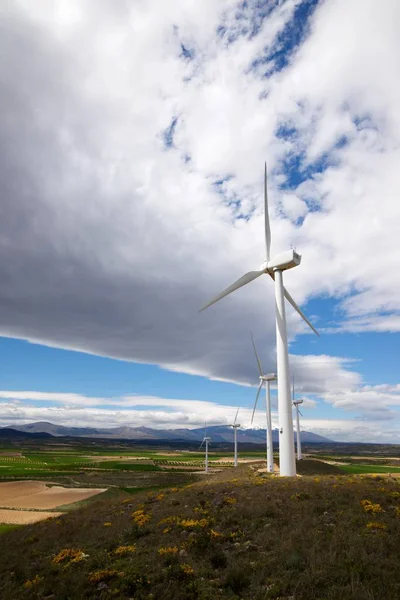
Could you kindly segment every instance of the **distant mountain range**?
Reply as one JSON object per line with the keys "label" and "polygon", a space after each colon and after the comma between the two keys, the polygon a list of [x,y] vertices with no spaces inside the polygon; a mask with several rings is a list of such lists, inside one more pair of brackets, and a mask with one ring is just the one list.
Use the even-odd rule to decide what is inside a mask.
{"label": "distant mountain range", "polygon": [[[46,434],[57,437],[68,437],[97,438],[115,440],[141,440],[188,441],[192,442],[201,441],[204,436],[204,428],[192,429],[173,429],[161,430],[143,427],[92,428],[86,427],[67,427],[46,422],[38,422],[25,425],[13,425],[0,429],[0,437],[7,436],[6,430],[18,431],[29,434]],[[260,444],[265,442],[266,431],[262,429],[238,429],[238,442]],[[232,428],[228,426],[208,426],[207,433],[213,442],[232,442]],[[332,442],[328,438],[306,431],[301,431],[301,438],[304,443],[325,443]],[[278,442],[278,431],[276,428],[273,432],[273,441]]]}

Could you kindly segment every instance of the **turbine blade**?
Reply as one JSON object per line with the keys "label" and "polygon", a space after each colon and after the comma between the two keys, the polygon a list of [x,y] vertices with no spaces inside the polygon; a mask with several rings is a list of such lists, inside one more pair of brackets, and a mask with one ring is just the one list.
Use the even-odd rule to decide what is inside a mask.
{"label": "turbine blade", "polygon": [[199,445],[199,451],[202,447],[204,442],[204,439],[201,443],[200,447]]}
{"label": "turbine blade", "polygon": [[244,275],[231,285],[222,292],[215,297],[209,302],[198,311],[201,312],[229,294],[243,286],[249,283],[260,276],[265,273],[265,270],[259,270],[257,271],[253,271],[249,272]]}
{"label": "turbine blade", "polygon": [[303,415],[301,411],[300,410],[299,408],[298,411],[301,417],[302,416],[303,418]]}
{"label": "turbine blade", "polygon": [[271,235],[269,219],[268,203],[267,184],[267,165],[265,162],[264,185],[264,208],[265,230],[266,256],[266,260],[269,261],[270,259]]}
{"label": "turbine blade", "polygon": [[[301,310],[300,308],[294,300],[293,298],[285,287],[284,288],[284,293],[285,297],[288,301],[303,319],[309,326],[318,337],[320,337],[319,333],[314,327]],[[275,280],[274,273],[268,272],[268,273],[273,280]]]}
{"label": "turbine blade", "polygon": [[238,407],[234,421],[234,426],[236,423],[238,414],[240,407]]}
{"label": "turbine blade", "polygon": [[254,339],[253,335],[251,332],[251,337],[255,355],[259,370],[261,376],[263,376],[262,368],[260,360],[258,356]]}
{"label": "turbine blade", "polygon": [[311,323],[294,300],[286,288],[284,288],[284,295],[287,300],[312,330],[319,338],[320,334],[318,332]]}
{"label": "turbine blade", "polygon": [[263,386],[263,380],[261,380],[259,385],[255,401],[252,416],[251,423],[253,423],[254,416],[258,400],[261,390]]}

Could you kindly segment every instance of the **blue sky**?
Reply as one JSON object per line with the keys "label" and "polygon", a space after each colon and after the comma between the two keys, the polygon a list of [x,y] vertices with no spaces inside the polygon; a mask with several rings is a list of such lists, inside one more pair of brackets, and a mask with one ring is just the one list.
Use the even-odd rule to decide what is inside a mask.
{"label": "blue sky", "polygon": [[[9,57],[0,74],[8,92],[0,119],[0,179],[3,191],[0,275],[0,426],[47,419],[61,424],[111,426],[129,423],[163,428],[201,426],[206,416],[214,424],[229,423],[236,406],[241,406],[241,422],[249,427],[257,375],[249,334],[253,330],[266,371],[276,371],[272,282],[257,281],[199,315],[198,307],[245,272],[257,268],[264,261],[262,180],[264,159],[268,161],[268,182],[273,254],[294,246],[303,257],[301,266],[285,274],[285,284],[322,335],[311,336],[290,307],[287,311],[291,361],[298,394],[304,397],[304,428],[337,440],[400,442],[399,333],[400,329],[398,265],[400,122],[397,109],[400,90],[397,74],[399,7],[395,0],[388,0],[384,9],[371,2],[285,0],[278,2],[207,0],[195,6],[152,0],[144,5],[118,7],[110,0],[101,3],[56,0],[56,11],[40,0],[34,10],[28,2],[9,5],[0,47]],[[255,425],[264,426],[261,410]]]}

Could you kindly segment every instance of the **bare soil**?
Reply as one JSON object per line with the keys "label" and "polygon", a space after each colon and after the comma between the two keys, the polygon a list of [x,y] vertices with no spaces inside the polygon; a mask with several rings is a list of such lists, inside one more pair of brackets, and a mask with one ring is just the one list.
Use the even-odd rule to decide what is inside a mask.
{"label": "bare soil", "polygon": [[[257,458],[242,458],[238,457],[238,463],[241,464],[247,464],[261,462],[263,461],[263,459]],[[232,457],[228,457],[224,458],[215,460],[211,459],[213,463],[234,463],[234,458]]]}
{"label": "bare soil", "polygon": [[59,486],[48,487],[45,483],[37,481],[15,481],[0,483],[0,507],[7,508],[34,509],[52,509],[64,505],[84,500],[107,490],[106,489],[80,488],[66,488]]}
{"label": "bare soil", "polygon": [[0,509],[0,523],[7,524],[19,524],[23,525],[36,523],[45,519],[57,517],[63,514],[59,512],[34,511],[20,510],[14,510]]}
{"label": "bare soil", "polygon": [[110,461],[115,462],[126,462],[139,461],[145,464],[153,464],[153,460],[145,457],[135,456],[111,456],[105,455],[107,456],[101,455],[103,456],[86,456],[85,458],[92,461],[93,463],[100,462],[106,462]]}

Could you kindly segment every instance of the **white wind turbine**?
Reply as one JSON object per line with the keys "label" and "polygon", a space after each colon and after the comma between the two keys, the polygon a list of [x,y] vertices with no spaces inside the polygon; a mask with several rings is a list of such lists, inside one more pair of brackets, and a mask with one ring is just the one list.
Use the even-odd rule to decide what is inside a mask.
{"label": "white wind turbine", "polygon": [[300,421],[299,416],[303,416],[299,408],[299,404],[303,404],[303,399],[295,400],[294,383],[294,378],[293,376],[292,393],[292,399],[293,397],[292,403],[295,408],[296,412],[296,436],[297,456],[297,460],[302,460],[301,439],[300,425]]}
{"label": "white wind turbine", "polygon": [[272,373],[264,375],[259,357],[256,348],[253,336],[251,333],[251,338],[260,375],[259,377],[260,381],[254,405],[251,423],[253,423],[254,416],[259,396],[264,383],[266,383],[266,438],[267,460],[267,472],[274,472],[273,449],[272,429],[271,410],[270,385],[271,382],[276,380],[277,377],[275,373]]}
{"label": "white wind turbine", "polygon": [[265,274],[269,275],[275,282],[276,343],[277,349],[278,410],[279,418],[279,444],[280,476],[296,476],[296,467],[294,451],[293,426],[290,387],[288,350],[285,307],[284,299],[285,297],[302,318],[317,335],[319,334],[301,310],[292,297],[283,285],[283,271],[298,266],[301,261],[301,256],[292,249],[281,253],[271,258],[270,252],[271,242],[271,236],[268,209],[267,184],[267,168],[265,163],[264,190],[265,232],[266,254],[266,260],[258,270],[248,272],[205,305],[201,310],[205,309],[229,294],[259,277]]}
{"label": "white wind turbine", "polygon": [[233,428],[234,436],[234,467],[238,467],[238,462],[237,443],[237,430],[240,426],[241,425],[237,423],[237,417],[238,415],[239,409],[238,407],[236,414],[233,424],[229,425]]}
{"label": "white wind turbine", "polygon": [[202,448],[203,444],[205,444],[205,473],[208,473],[208,449],[209,443],[211,439],[210,437],[207,437],[206,424],[205,426],[205,434],[203,440],[200,445],[199,450]]}

